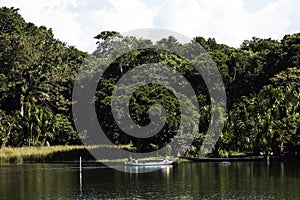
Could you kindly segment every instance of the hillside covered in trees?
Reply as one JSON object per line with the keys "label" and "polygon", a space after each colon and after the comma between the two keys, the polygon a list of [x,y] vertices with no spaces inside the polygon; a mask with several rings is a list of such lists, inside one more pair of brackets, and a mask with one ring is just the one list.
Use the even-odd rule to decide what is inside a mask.
{"label": "hillside covered in trees", "polygon": [[[254,38],[244,41],[238,49],[223,44],[219,44],[212,38],[206,39],[196,36],[193,42],[199,43],[208,52],[199,52],[191,62],[202,62],[201,58],[210,55],[216,64],[221,74],[225,86],[227,98],[227,113],[222,134],[214,149],[214,156],[230,155],[231,151],[245,152],[254,155],[258,154],[294,157],[300,157],[300,33],[285,36],[280,40]],[[84,133],[77,133],[72,116],[72,97],[72,87],[78,71],[88,54],[66,44],[55,38],[51,30],[43,26],[39,27],[24,20],[17,9],[2,7],[0,11],[0,146],[22,146],[43,145],[47,140],[52,144],[81,144],[80,138],[85,138]],[[176,133],[180,123],[180,115],[179,104],[172,92],[161,85],[149,84],[136,91],[130,99],[131,116],[134,122],[143,126],[149,123],[148,109],[149,105],[158,104],[163,105],[167,113],[166,124],[158,135],[143,140],[126,135],[118,128],[112,116],[111,100],[110,96],[116,82],[124,74],[135,66],[148,62],[160,63],[176,69],[191,82],[201,108],[199,113],[191,113],[191,117],[196,117],[200,120],[197,134],[188,153],[196,156],[201,149],[201,145],[206,132],[210,116],[210,101],[206,86],[203,82],[200,74],[195,71],[190,63],[176,55],[166,52],[151,49],[147,50],[134,51],[117,59],[112,63],[99,82],[95,97],[98,119],[108,137],[116,144],[132,144],[138,152],[152,151],[166,145]],[[105,58],[115,55],[119,50],[129,46],[139,47],[147,44],[151,45],[152,41],[130,37],[124,37],[115,32],[103,32],[97,36],[97,50],[91,55],[98,65],[105,63]],[[158,41],[158,45],[169,47],[177,52],[190,53],[190,46],[182,45],[172,36]],[[137,82],[139,77],[134,77]]]}

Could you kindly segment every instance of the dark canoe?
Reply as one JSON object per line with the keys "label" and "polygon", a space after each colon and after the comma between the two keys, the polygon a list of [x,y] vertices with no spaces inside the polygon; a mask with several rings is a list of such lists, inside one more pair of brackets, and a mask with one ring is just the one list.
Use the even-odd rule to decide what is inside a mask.
{"label": "dark canoe", "polygon": [[250,161],[263,161],[263,157],[245,157],[229,158],[207,158],[203,157],[199,158],[195,157],[181,157],[181,158],[189,160],[195,162],[233,162]]}

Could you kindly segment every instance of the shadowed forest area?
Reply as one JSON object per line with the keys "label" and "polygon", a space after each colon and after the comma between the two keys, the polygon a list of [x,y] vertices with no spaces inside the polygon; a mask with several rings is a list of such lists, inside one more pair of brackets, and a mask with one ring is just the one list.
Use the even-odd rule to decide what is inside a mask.
{"label": "shadowed forest area", "polygon": [[[142,140],[125,134],[118,127],[113,118],[110,97],[116,83],[120,77],[135,66],[145,63],[154,62],[174,68],[189,80],[196,94],[200,109],[197,113],[191,111],[191,115],[182,117],[195,117],[199,119],[199,125],[191,124],[186,126],[198,126],[196,137],[186,155],[197,156],[206,133],[211,117],[211,111],[209,94],[200,74],[194,69],[192,64],[205,62],[205,57],[209,55],[216,64],[224,82],[227,98],[227,109],[223,131],[212,153],[213,157],[230,157],[233,152],[240,152],[250,155],[256,155],[275,156],[289,158],[300,158],[300,33],[283,36],[281,40],[253,38],[242,43],[238,49],[223,44],[219,44],[212,38],[195,37],[191,44],[185,45],[180,44],[174,37],[165,38],[157,42],[158,46],[167,47],[175,52],[180,52],[184,55],[193,53],[194,58],[190,62],[173,53],[155,49],[139,50],[132,51],[123,56],[118,57],[105,72],[103,77],[99,80],[95,98],[98,121],[109,139],[117,145],[124,145],[131,144],[135,152],[142,152],[153,151],[167,145],[176,133],[180,123],[181,114],[178,101],[172,91],[161,85],[148,84],[134,92],[130,100],[130,114],[134,122],[142,126],[149,124],[148,107],[155,104],[163,105],[167,114],[165,125],[158,135]],[[51,29],[43,26],[37,27],[34,23],[26,22],[18,12],[18,9],[2,7],[0,11],[0,147],[42,146],[48,142],[52,145],[81,145],[81,139],[87,138],[86,133],[76,131],[73,120],[72,111],[72,91],[74,81],[78,79],[76,75],[88,54],[55,38]],[[131,46],[138,48],[147,45],[153,45],[151,41],[132,37],[125,37],[114,31],[104,31],[95,37],[96,51],[90,56],[93,60],[92,67],[108,64],[105,58],[113,57],[125,48]],[[200,44],[206,51],[195,52],[191,50],[194,42]],[[189,100],[187,101],[186,107],[191,108]],[[132,80],[139,81],[138,75]],[[122,111],[115,111],[122,116]],[[156,115],[161,115],[159,109]],[[173,138],[181,140],[180,136]]]}

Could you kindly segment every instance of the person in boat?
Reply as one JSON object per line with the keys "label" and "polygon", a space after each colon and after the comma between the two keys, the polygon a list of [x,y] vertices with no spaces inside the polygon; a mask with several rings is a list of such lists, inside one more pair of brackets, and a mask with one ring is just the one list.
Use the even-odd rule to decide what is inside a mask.
{"label": "person in boat", "polygon": [[133,158],[131,156],[128,158],[128,162],[134,163],[138,163],[138,160]]}
{"label": "person in boat", "polygon": [[131,156],[128,158],[128,162],[132,162],[133,160]]}

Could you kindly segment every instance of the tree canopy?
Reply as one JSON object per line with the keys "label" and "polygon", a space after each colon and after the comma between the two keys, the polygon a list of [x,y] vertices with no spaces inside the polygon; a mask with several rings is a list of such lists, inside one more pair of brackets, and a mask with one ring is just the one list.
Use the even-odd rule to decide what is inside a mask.
{"label": "tree canopy", "polygon": [[[135,147],[137,152],[153,151],[167,145],[171,138],[177,133],[181,118],[198,118],[199,124],[184,125],[196,127],[197,133],[188,152],[191,155],[197,155],[201,148],[211,117],[211,103],[207,87],[200,74],[193,67],[193,63],[205,63],[205,56],[209,55],[216,64],[224,82],[227,96],[227,112],[225,126],[213,152],[214,156],[227,156],[234,151],[245,152],[254,155],[260,154],[281,156],[300,157],[300,108],[299,104],[300,92],[300,33],[293,34],[284,36],[282,40],[262,39],[254,37],[243,42],[239,48],[235,48],[222,44],[218,44],[214,38],[195,37],[190,45],[182,45],[174,37],[164,38],[155,44],[170,49],[174,52],[179,52],[183,55],[188,54],[194,56],[190,62],[176,54],[154,48],[140,49],[140,47],[153,45],[152,41],[133,37],[126,37],[115,31],[102,31],[99,35],[95,36],[97,47],[96,51],[90,56],[94,59],[94,70],[99,70],[96,66],[109,64],[98,84],[95,100],[99,123],[106,132],[108,137],[116,144],[131,144]],[[55,38],[52,30],[42,26],[38,27],[32,23],[26,22],[18,12],[18,9],[2,7],[0,11],[0,146],[6,146],[43,145],[47,140],[52,144],[78,144],[85,133],[77,133],[72,116],[72,92],[74,80],[78,79],[76,75],[88,54]],[[166,112],[165,125],[158,135],[143,139],[127,135],[118,127],[113,116],[113,112],[124,115],[123,111],[111,108],[112,101],[111,95],[119,79],[132,69],[145,63],[155,63],[173,68],[185,77],[191,84],[196,94],[196,99],[200,107],[199,112],[193,112],[191,100],[184,96],[180,97],[187,100],[185,105],[190,112],[190,116],[183,116],[181,112],[178,97],[173,91],[158,84],[145,84],[136,90],[132,95],[129,102],[130,116],[134,122],[140,126],[144,126],[150,123],[149,109],[154,105],[162,105]],[[193,42],[201,45],[207,51],[193,51]],[[160,108],[152,112],[158,116],[163,116]],[[140,76],[136,75],[131,81],[140,82]],[[106,58],[118,58],[108,64]],[[128,47],[136,47],[134,51],[127,52]],[[132,90],[129,85],[123,90]],[[184,87],[184,82],[176,81]],[[121,95],[118,101],[122,101]],[[119,52],[127,53],[123,55]]]}
{"label": "tree canopy", "polygon": [[31,23],[25,22],[23,18],[17,13],[17,9],[4,7],[0,9],[1,20],[0,25],[0,67],[0,71],[1,83],[0,88],[1,94],[0,98],[1,120],[0,144],[5,145],[19,146],[22,145],[36,145],[44,143],[46,140],[54,144],[78,142],[77,134],[73,127],[70,112],[72,82],[75,77],[75,73],[84,57],[85,53],[82,52],[73,47],[68,46],[54,37],[52,30],[43,26],[38,27]]}

